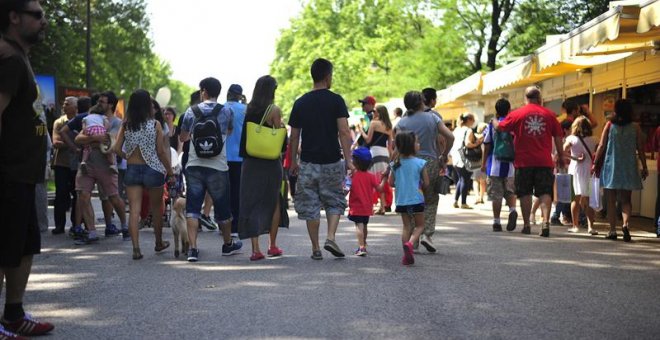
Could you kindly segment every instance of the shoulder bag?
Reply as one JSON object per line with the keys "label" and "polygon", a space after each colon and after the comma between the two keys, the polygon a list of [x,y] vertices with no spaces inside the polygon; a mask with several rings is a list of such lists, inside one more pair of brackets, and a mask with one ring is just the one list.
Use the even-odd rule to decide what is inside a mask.
{"label": "shoulder bag", "polygon": [[246,127],[246,151],[249,156],[262,159],[271,160],[279,159],[287,133],[286,128],[277,128],[264,126],[264,123],[272,110],[272,103],[266,110],[259,124],[252,122],[247,122]]}
{"label": "shoulder bag", "polygon": [[468,148],[466,145],[467,140],[467,136],[468,130],[466,130],[464,135],[464,139],[460,150],[459,151],[464,164],[466,169],[472,171],[481,168],[482,152],[481,147]]}

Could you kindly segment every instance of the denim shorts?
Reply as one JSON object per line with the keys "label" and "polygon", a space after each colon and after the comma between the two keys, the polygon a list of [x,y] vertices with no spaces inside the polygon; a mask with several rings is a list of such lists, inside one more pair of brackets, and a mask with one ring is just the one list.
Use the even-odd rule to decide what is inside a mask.
{"label": "denim shorts", "polygon": [[165,182],[165,174],[157,171],[145,164],[128,164],[126,172],[124,176],[124,186],[142,186],[148,188],[155,188],[163,186]]}
{"label": "denim shorts", "polygon": [[216,222],[224,222],[231,221],[232,217],[230,206],[230,192],[228,171],[222,171],[206,167],[194,166],[189,166],[186,170],[186,217],[198,219],[201,215],[202,206],[207,190],[213,201],[214,217]]}

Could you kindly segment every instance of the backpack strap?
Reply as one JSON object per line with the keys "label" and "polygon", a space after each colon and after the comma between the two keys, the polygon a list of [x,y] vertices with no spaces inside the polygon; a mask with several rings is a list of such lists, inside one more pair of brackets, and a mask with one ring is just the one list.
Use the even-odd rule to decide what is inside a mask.
{"label": "backpack strap", "polygon": [[192,110],[194,115],[195,115],[196,120],[199,120],[203,114],[198,104],[191,106],[191,110]]}

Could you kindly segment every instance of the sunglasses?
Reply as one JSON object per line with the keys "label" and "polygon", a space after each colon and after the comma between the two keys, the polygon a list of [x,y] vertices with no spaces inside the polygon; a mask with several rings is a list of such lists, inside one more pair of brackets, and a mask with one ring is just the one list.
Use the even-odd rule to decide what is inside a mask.
{"label": "sunglasses", "polygon": [[43,19],[45,15],[43,11],[39,10],[21,10],[20,13],[29,15],[30,16],[37,20],[39,20]]}

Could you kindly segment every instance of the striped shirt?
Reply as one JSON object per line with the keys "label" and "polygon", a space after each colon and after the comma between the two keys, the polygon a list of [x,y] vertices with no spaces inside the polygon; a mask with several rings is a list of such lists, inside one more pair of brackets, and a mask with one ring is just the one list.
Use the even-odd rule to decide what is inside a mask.
{"label": "striped shirt", "polygon": [[[514,177],[514,168],[513,163],[509,162],[500,161],[496,159],[493,155],[494,148],[493,139],[493,127],[492,123],[493,122],[489,123],[484,132],[484,144],[489,144],[492,146],[488,155],[486,172],[488,176],[497,177]],[[505,118],[500,118],[499,121],[501,121]]]}

